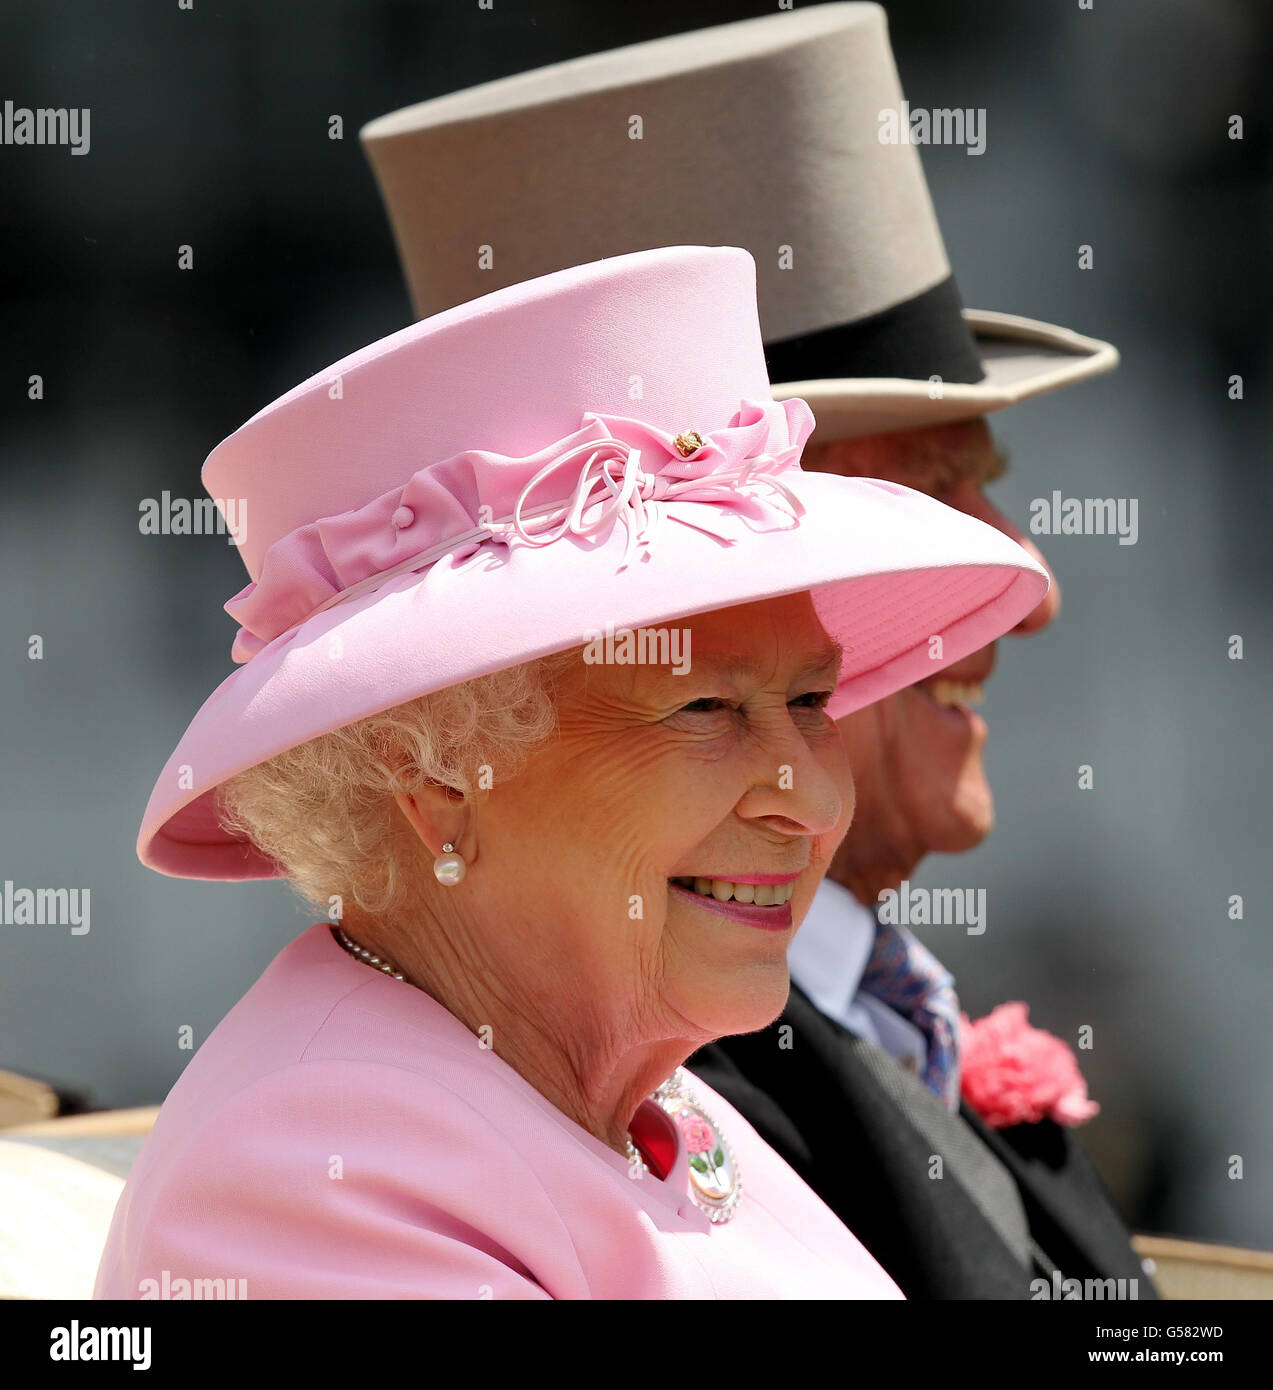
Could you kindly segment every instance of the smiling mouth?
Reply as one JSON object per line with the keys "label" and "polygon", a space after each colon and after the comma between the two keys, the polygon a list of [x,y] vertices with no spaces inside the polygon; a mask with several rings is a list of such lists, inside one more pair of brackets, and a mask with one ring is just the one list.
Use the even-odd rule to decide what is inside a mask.
{"label": "smiling mouth", "polygon": [[794,879],[786,883],[766,884],[744,883],[710,878],[685,876],[672,878],[671,882],[677,886],[706,898],[711,898],[718,902],[733,902],[760,907],[781,907],[790,901],[795,887]]}
{"label": "smiling mouth", "polygon": [[791,899],[797,875],[777,884],[740,883],[727,880],[686,876],[669,879],[669,893],[673,898],[681,897],[694,907],[745,926],[779,934],[792,930],[794,926]]}

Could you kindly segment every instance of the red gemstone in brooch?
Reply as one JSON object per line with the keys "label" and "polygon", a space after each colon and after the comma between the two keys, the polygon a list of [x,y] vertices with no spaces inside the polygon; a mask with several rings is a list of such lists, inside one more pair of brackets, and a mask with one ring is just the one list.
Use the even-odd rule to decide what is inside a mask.
{"label": "red gemstone in brooch", "polygon": [[691,1196],[710,1221],[717,1224],[729,1221],[735,1213],[742,1195],[742,1186],[737,1161],[728,1142],[689,1088],[683,1069],[679,1068],[656,1092],[653,1097],[677,1123],[685,1142],[688,1155]]}

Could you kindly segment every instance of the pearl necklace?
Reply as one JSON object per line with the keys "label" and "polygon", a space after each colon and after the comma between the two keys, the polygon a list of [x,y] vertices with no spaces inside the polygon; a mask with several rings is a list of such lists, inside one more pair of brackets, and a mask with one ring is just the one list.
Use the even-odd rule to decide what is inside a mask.
{"label": "pearl necklace", "polygon": [[[671,1077],[660,1085],[651,1097],[678,1125],[689,1149],[693,1146],[689,1156],[691,1197],[712,1223],[720,1224],[731,1220],[741,1199],[742,1187],[737,1161],[728,1142],[700,1104],[688,1084],[688,1074],[679,1066]],[[352,956],[370,967],[399,981],[404,981],[404,976],[390,960],[376,955],[355,941],[337,924],[331,929],[339,945]],[[645,1175],[651,1171],[628,1131],[625,1138],[627,1160]]]}
{"label": "pearl necklace", "polygon": [[333,931],[340,945],[353,956],[381,972],[389,975],[393,978],[402,981],[404,976],[393,963],[376,955],[350,938],[340,926],[334,926]]}

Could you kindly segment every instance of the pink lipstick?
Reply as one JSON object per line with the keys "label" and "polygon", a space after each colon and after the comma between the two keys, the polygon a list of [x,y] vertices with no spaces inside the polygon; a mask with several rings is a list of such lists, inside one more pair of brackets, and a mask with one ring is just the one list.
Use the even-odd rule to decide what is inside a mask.
{"label": "pink lipstick", "polygon": [[[775,906],[758,906],[730,900],[722,902],[710,895],[703,895],[670,881],[671,891],[704,909],[746,925],[772,931],[791,930],[793,923],[790,901]],[[799,875],[761,877],[754,879],[734,879],[733,882],[790,882]]]}

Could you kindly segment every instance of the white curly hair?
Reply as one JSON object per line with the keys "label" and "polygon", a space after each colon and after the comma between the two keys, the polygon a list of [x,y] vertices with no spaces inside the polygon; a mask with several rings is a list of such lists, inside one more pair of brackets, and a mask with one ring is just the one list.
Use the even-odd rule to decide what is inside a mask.
{"label": "white curly hair", "polygon": [[221,822],[272,858],[300,895],[325,914],[333,897],[350,900],[366,913],[390,917],[405,903],[413,865],[418,865],[422,848],[394,802],[394,796],[435,782],[471,796],[485,767],[497,781],[514,775],[537,745],[556,730],[555,680],[580,653],[572,649],[437,691],[316,738],[230,778],[218,791]]}

